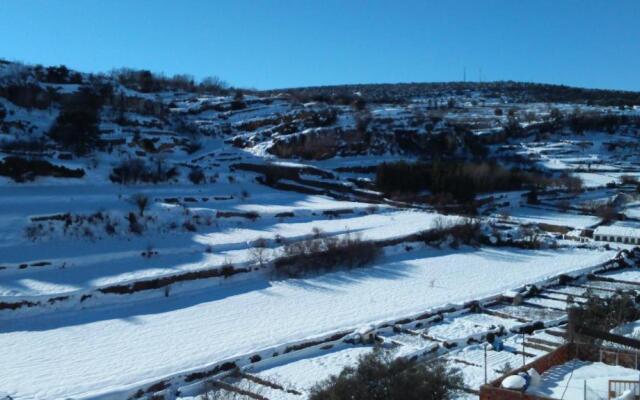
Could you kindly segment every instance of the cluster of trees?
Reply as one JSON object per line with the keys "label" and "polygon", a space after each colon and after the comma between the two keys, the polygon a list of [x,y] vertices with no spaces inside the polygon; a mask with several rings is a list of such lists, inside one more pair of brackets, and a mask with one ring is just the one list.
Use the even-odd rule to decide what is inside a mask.
{"label": "cluster of trees", "polygon": [[170,167],[160,158],[156,159],[153,164],[149,164],[142,159],[133,158],[121,161],[112,171],[109,177],[112,182],[122,184],[134,184],[139,182],[152,183],[156,183],[165,182],[178,177],[179,173],[176,167]]}
{"label": "cluster of trees", "polygon": [[433,228],[427,231],[421,232],[420,239],[428,245],[436,244],[450,237],[453,239],[451,246],[455,248],[462,244],[475,246],[480,244],[486,240],[482,232],[480,223],[476,220],[470,218],[466,218],[461,221],[450,222],[442,217],[438,217],[434,222]]}
{"label": "cluster of trees", "polygon": [[37,176],[49,176],[61,178],[80,178],[84,176],[85,172],[81,169],[70,169],[63,166],[54,165],[44,160],[30,160],[19,157],[9,156],[0,161],[0,175],[9,177],[17,182],[33,181]]}
{"label": "cluster of trees", "polygon": [[42,82],[60,84],[81,84],[83,81],[81,73],[71,71],[64,65],[45,67],[41,65],[35,65],[34,70],[36,79]]}
{"label": "cluster of trees", "polygon": [[138,70],[123,68],[112,71],[112,76],[121,84],[131,89],[146,93],[149,93],[172,90],[180,90],[192,92],[197,92],[213,94],[227,94],[230,90],[230,86],[217,77],[206,77],[197,83],[192,75],[178,74],[168,77],[161,74],[155,74],[148,70]]}
{"label": "cluster of trees", "polygon": [[538,84],[534,83],[505,81],[479,83],[475,82],[381,84],[364,84],[329,86],[298,88],[285,90],[289,94],[298,98],[324,100],[352,99],[353,93],[359,92],[361,98],[368,102],[389,103],[401,103],[417,97],[426,98],[439,98],[446,95],[461,94],[481,91],[488,97],[500,98],[506,96],[517,102],[578,103],[607,106],[640,105],[640,96],[638,92],[576,88],[562,85]]}
{"label": "cluster of trees", "polygon": [[577,108],[574,111],[566,117],[566,122],[573,132],[582,133],[586,131],[605,131],[613,134],[617,128],[622,125],[633,123],[640,126],[640,119],[633,119],[628,116],[620,115],[616,115],[608,113],[592,112],[585,112]]}
{"label": "cluster of trees", "polygon": [[278,273],[288,276],[300,276],[310,272],[323,272],[332,270],[339,267],[355,268],[364,266],[373,262],[380,256],[381,250],[373,242],[362,240],[360,236],[355,236],[348,234],[340,238],[323,236],[320,231],[316,230],[313,238],[296,242],[285,244],[283,248],[283,256],[275,260],[275,268]]}
{"label": "cluster of trees", "polygon": [[[84,86],[67,101],[63,104],[63,108],[48,133],[49,137],[66,150],[72,151],[79,155],[87,154],[95,149],[100,137],[100,132],[98,128],[100,109],[107,95],[93,86]],[[108,86],[104,88],[108,90],[112,87]]]}
{"label": "cluster of trees", "polygon": [[420,362],[408,360],[404,358],[392,358],[378,349],[360,358],[358,364],[354,367],[347,367],[339,374],[331,377],[312,388],[310,396],[310,400],[448,400],[456,398],[463,386],[463,379],[459,370],[449,368],[441,361]]}
{"label": "cluster of trees", "polygon": [[42,139],[38,138],[29,138],[25,139],[19,139],[3,141],[0,142],[0,151],[8,153],[15,153],[19,152],[30,153],[43,153],[48,147],[46,143]]}
{"label": "cluster of trees", "polygon": [[34,108],[39,109],[46,109],[51,106],[53,102],[58,101],[59,97],[60,97],[54,89],[50,88],[44,89],[40,86],[32,83],[13,83],[5,85],[0,85],[0,97],[3,97],[19,107],[23,107],[29,110]]}
{"label": "cluster of trees", "polygon": [[206,178],[206,176],[203,170],[199,167],[195,167],[190,170],[190,171],[188,175],[189,180],[194,184],[200,184],[205,182]]}
{"label": "cluster of trees", "polygon": [[494,162],[469,162],[436,160],[430,163],[418,162],[414,163],[400,162],[379,164],[376,173],[376,185],[379,190],[391,194],[397,193],[401,194],[416,193],[427,190],[436,195],[450,195],[453,200],[461,204],[469,203],[473,201],[477,193],[497,191],[517,190],[533,187],[544,187],[554,184],[568,186],[574,189],[581,183],[576,178],[555,179],[546,177],[534,172],[514,168],[508,169]]}
{"label": "cluster of trees", "polygon": [[[600,297],[589,291],[586,295],[586,301],[569,309],[569,332],[574,335],[576,330],[582,326],[598,330],[604,332],[609,332],[613,329],[625,323],[638,320],[640,317],[640,307],[637,302],[637,298],[633,292],[616,291],[611,297],[606,298]],[[588,336],[580,339],[589,342],[595,339]]]}

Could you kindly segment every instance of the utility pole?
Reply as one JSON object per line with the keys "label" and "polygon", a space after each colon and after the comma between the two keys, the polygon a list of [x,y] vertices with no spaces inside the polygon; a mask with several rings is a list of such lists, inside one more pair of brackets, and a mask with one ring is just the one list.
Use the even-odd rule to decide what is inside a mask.
{"label": "utility pole", "polygon": [[522,335],[522,350],[523,364],[523,368],[526,363],[525,352],[525,332],[523,332]]}
{"label": "utility pole", "polygon": [[487,348],[488,344],[486,342],[484,345],[484,382],[486,385],[488,380],[487,377]]}
{"label": "utility pole", "polygon": [[463,82],[467,83],[466,82],[466,67],[464,67],[463,72]]}

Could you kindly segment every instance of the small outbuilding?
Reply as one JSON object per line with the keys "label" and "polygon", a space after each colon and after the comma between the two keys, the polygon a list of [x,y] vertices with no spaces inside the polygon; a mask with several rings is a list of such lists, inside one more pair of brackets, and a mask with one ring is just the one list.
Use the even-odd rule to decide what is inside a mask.
{"label": "small outbuilding", "polygon": [[640,245],[640,226],[622,223],[616,223],[616,224],[605,226],[599,226],[594,230],[593,235],[594,240],[618,243]]}

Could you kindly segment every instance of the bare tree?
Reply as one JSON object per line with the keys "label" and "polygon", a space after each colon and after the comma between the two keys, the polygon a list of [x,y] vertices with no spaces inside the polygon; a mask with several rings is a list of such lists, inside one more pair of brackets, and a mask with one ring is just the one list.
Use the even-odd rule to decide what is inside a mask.
{"label": "bare tree", "polygon": [[267,244],[267,240],[261,237],[257,239],[250,250],[250,256],[254,263],[256,263],[262,269],[266,263],[268,259],[267,255],[268,249]]}
{"label": "bare tree", "polygon": [[144,212],[148,207],[150,202],[149,197],[143,194],[139,193],[138,193],[131,196],[131,202],[137,206],[139,213],[139,214],[142,218],[144,216]]}

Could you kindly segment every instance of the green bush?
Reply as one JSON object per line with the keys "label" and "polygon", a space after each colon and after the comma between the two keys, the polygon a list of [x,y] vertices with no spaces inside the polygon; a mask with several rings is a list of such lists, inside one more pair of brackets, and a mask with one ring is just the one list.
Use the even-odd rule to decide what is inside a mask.
{"label": "green bush", "polygon": [[339,375],[332,376],[311,389],[310,400],[449,400],[455,398],[463,384],[462,376],[458,370],[448,369],[443,362],[435,361],[421,363],[400,358],[393,359],[380,351],[375,351],[360,358],[357,366],[345,368]]}

